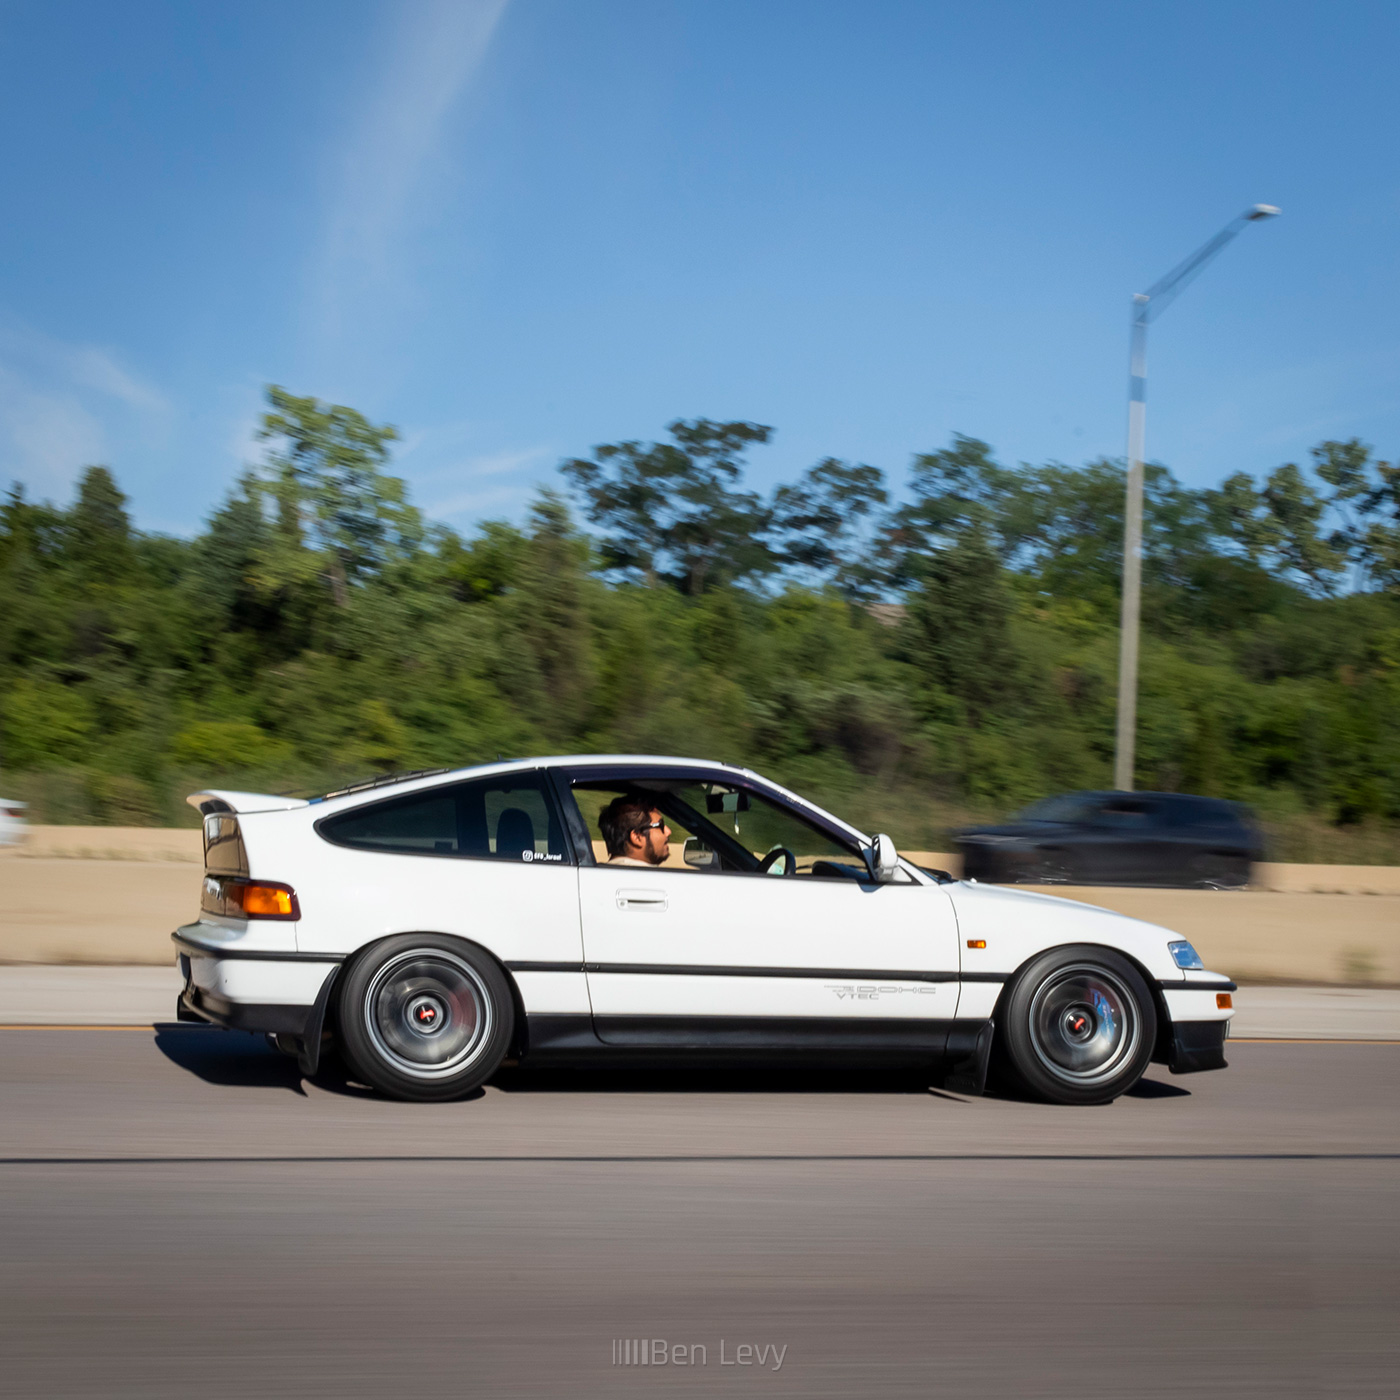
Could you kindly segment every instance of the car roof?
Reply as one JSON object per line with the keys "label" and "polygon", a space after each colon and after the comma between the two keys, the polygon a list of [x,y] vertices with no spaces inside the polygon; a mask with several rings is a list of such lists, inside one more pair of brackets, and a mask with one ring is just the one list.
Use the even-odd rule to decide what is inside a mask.
{"label": "car roof", "polygon": [[[292,805],[318,807],[327,804],[354,806],[372,794],[374,798],[419,791],[464,778],[476,778],[517,771],[528,771],[544,768],[556,769],[641,768],[691,769],[698,773],[719,774],[753,783],[792,802],[865,844],[871,839],[868,834],[797,793],[750,769],[713,760],[653,754],[598,753],[545,756],[496,761],[491,763],[413,773],[345,788],[295,805],[279,798],[278,806]],[[190,801],[202,796],[221,796],[213,792],[193,795]],[[234,810],[252,810],[245,806]]]}
{"label": "car roof", "polygon": [[721,770],[739,775],[758,776],[745,769],[718,761],[660,755],[607,753],[595,754],[552,755],[496,761],[459,767],[442,767],[390,775],[345,786],[309,800],[317,802],[377,789],[440,779],[503,773],[513,771],[528,771],[543,767],[647,766],[683,767],[709,771]]}
{"label": "car roof", "polygon": [[512,771],[529,771],[544,767],[643,766],[688,767],[703,771],[720,771],[761,781],[774,788],[779,786],[751,771],[716,761],[670,756],[627,754],[580,754],[512,759],[458,767],[441,767],[386,775],[351,784],[309,798],[223,789],[204,789],[188,795],[186,803],[204,812],[223,811],[243,814],[304,808],[370,793],[411,792],[446,779],[487,776]]}
{"label": "car roof", "polygon": [[[675,756],[624,753],[554,755],[504,760],[460,767],[423,770],[350,785],[296,804],[316,807],[349,799],[412,792],[460,779],[487,777],[516,771],[525,772],[539,769],[654,768],[692,769],[699,773],[719,773],[759,783],[792,797],[810,808],[813,804],[753,771],[717,761]],[[292,805],[281,800],[278,805]]]}

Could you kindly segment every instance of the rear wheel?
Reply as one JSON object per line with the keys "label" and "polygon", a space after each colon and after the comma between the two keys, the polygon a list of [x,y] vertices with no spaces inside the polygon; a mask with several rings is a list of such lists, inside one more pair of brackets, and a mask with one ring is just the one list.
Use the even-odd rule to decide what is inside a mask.
{"label": "rear wheel", "polygon": [[400,1099],[436,1101],[458,1098],[483,1084],[498,1067],[510,1043],[514,1024],[514,1007],[506,977],[494,960],[477,946],[444,935],[399,935],[374,946],[351,967],[341,984],[339,1016],[342,1051],[358,1075],[381,1092]]}
{"label": "rear wheel", "polygon": [[1157,1021],[1152,995],[1138,970],[1125,958],[1108,949],[1084,946],[1055,949],[1039,957],[1024,970],[1008,993],[1003,1020],[1006,1056],[1022,1086],[1041,1098],[1065,1104],[1107,1103],[1133,1087],[1148,1066],[1156,1039]]}

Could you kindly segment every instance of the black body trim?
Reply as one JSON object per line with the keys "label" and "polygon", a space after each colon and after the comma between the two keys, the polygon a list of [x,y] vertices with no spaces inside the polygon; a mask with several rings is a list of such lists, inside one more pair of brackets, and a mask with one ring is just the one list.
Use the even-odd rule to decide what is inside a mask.
{"label": "black body trim", "polygon": [[546,1063],[559,1061],[688,1064],[709,1061],[729,1063],[776,1059],[791,1062],[825,1062],[945,1066],[945,1086],[958,1093],[982,1093],[994,1031],[991,1020],[894,1021],[869,1019],[716,1017],[599,1017],[604,1040],[588,1014],[527,1015],[523,1061]]}
{"label": "black body trim", "polygon": [[957,980],[966,983],[1006,983],[1014,974],[1010,972],[996,972],[976,973],[965,972],[958,974]]}
{"label": "black body trim", "polygon": [[938,983],[958,981],[957,972],[850,969],[827,969],[709,965],[627,964],[603,964],[585,963],[584,971],[602,974],[748,977],[761,978],[828,979],[847,981],[887,980]]}
{"label": "black body trim", "polygon": [[985,1021],[960,1021],[952,1023],[945,1052],[949,1066],[942,1086],[948,1091],[981,1097],[985,1089],[996,1024],[989,1018]]}
{"label": "black body trim", "polygon": [[562,817],[565,836],[571,847],[574,865],[593,865],[597,863],[593,853],[591,836],[579,810],[564,771],[557,767],[549,767],[544,771]]}
{"label": "black body trim", "polygon": [[1173,1024],[1169,1068],[1173,1074],[1188,1073],[1227,1068],[1228,1064],[1224,1057],[1224,1045],[1228,1032],[1229,1021],[1177,1022]]}
{"label": "black body trim", "polygon": [[262,1004],[235,1003],[197,987],[189,986],[182,993],[180,1003],[192,1016],[178,1016],[182,1020],[193,1018],[231,1029],[304,1037],[313,1009],[312,1005]]}
{"label": "black body trim", "polygon": [[176,1012],[176,1022],[196,1023],[203,1025],[211,1024],[206,1017],[189,1008],[185,1002],[183,990],[177,997]]}
{"label": "black body trim", "polygon": [[322,1032],[332,990],[341,970],[341,965],[335,965],[325,978],[307,1020],[303,1034],[302,1047],[298,1059],[299,1070],[307,1077],[313,1077],[318,1069],[322,1046]]}
{"label": "black body trim", "polygon": [[597,1038],[607,1046],[670,1049],[860,1051],[909,1052],[937,1056],[944,1054],[953,1022],[944,1020],[819,1017],[593,1016]]}
{"label": "black body trim", "polygon": [[288,951],[266,951],[205,944],[174,931],[171,935],[172,940],[181,952],[198,957],[212,957],[225,960],[247,960],[308,963],[343,963],[349,955],[340,953],[307,953]]}
{"label": "black body trim", "polygon": [[[936,983],[953,982],[960,980],[957,972],[851,969],[826,969],[709,965],[633,964],[553,962],[508,962],[504,965],[513,972],[583,972],[605,974],[639,975],[711,976],[849,980],[862,981],[882,979]],[[1004,975],[992,980],[1004,981]]]}
{"label": "black body trim", "polygon": [[591,1015],[586,1013],[576,1014],[530,1014],[525,1017],[525,1040],[521,1058],[536,1058],[554,1053],[603,1052],[606,1048],[595,1034]]}
{"label": "black body trim", "polygon": [[1219,982],[1195,981],[1188,979],[1181,981],[1174,981],[1166,979],[1158,979],[1158,985],[1166,990],[1203,990],[1221,992],[1233,992],[1238,990],[1237,984],[1232,981]]}

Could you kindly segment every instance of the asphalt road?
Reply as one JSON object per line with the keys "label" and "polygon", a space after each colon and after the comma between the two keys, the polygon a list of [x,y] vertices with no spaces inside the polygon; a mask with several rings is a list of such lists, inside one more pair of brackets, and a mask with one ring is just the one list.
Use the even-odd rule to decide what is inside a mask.
{"label": "asphalt road", "polygon": [[[474,1101],[430,1108],[381,1102],[332,1073],[313,1085],[252,1037],[199,1029],[0,1031],[0,1374],[6,1394],[24,1396],[1032,1396],[1393,1395],[1400,1351],[1400,1045],[1234,1044],[1229,1071],[1175,1080],[1157,1067],[1137,1093],[1107,1108],[1069,1110],[1002,1099],[962,1100],[892,1077],[507,1075]],[[640,1338],[686,1347],[687,1366],[614,1366],[615,1340]]]}

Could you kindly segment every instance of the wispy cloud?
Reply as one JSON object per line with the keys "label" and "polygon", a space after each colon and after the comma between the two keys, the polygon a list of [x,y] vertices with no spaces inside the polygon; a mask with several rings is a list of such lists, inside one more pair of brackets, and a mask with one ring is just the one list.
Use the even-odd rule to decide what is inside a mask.
{"label": "wispy cloud", "polygon": [[[537,446],[521,450],[499,452],[469,458],[419,475],[417,480],[427,487],[425,512],[430,518],[448,520],[468,516],[475,521],[488,511],[503,505],[518,507],[536,487],[540,466],[557,456],[557,451],[547,446]],[[433,494],[434,483],[442,494]]]}
{"label": "wispy cloud", "polygon": [[0,476],[25,483],[35,495],[62,495],[85,465],[110,461],[114,449],[123,444],[150,445],[167,437],[173,416],[172,406],[160,390],[123,364],[115,351],[97,346],[66,342],[16,323],[0,324]]}
{"label": "wispy cloud", "polygon": [[352,319],[363,325],[366,313],[381,313],[411,286],[400,243],[414,217],[430,215],[431,193],[422,186],[448,117],[484,58],[509,0],[417,0],[414,4],[394,7],[400,24],[388,48],[379,85],[364,105],[336,159],[324,235],[313,276],[316,328],[324,348],[337,347]]}

